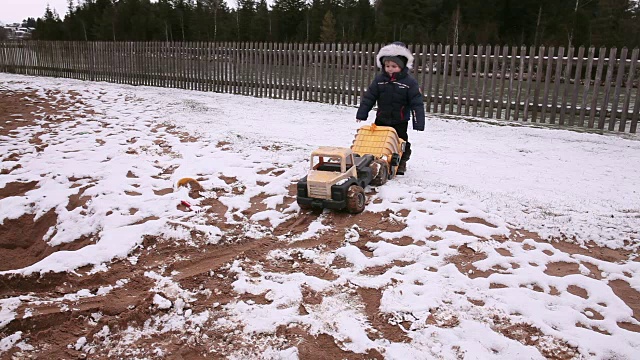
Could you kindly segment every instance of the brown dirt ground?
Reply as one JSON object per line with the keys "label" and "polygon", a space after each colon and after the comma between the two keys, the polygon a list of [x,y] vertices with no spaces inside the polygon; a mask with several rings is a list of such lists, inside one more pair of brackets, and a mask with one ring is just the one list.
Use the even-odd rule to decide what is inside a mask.
{"label": "brown dirt ground", "polygon": [[[136,266],[125,260],[112,261],[107,272],[89,273],[90,268],[78,269],[77,273],[52,273],[28,276],[0,276],[0,298],[28,295],[38,299],[55,299],[87,288],[94,294],[100,287],[113,285],[120,279],[126,278],[131,280],[103,296],[29,304],[32,316],[24,318],[25,306],[19,307],[17,318],[0,330],[0,339],[21,330],[34,349],[27,355],[15,347],[0,356],[4,358],[64,359],[85,358],[85,354],[69,346],[82,336],[92,339],[107,324],[114,338],[130,326],[141,326],[153,315],[160,315],[163,311],[153,306],[153,281],[143,274],[149,270],[166,275],[175,270],[180,273],[173,278],[183,289],[196,292],[200,289],[219,289],[211,298],[197,297],[191,306],[194,312],[208,309],[214,301],[223,305],[239,299],[268,303],[266,297],[234,293],[231,285],[233,278],[228,275],[228,264],[237,258],[249,263],[264,263],[265,269],[285,273],[299,272],[331,280],[337,277],[334,270],[348,265],[343,258],[337,257],[329,268],[306,262],[281,261],[273,262],[266,258],[267,252],[277,249],[307,249],[322,246],[324,251],[329,252],[343,246],[346,228],[356,224],[362,229],[382,229],[399,232],[405,225],[390,220],[388,213],[365,213],[355,216],[343,213],[330,213],[324,223],[333,227],[317,238],[288,244],[278,240],[277,236],[301,234],[318,217],[318,213],[306,211],[276,227],[272,234],[257,240],[245,237],[243,226],[220,223],[226,208],[214,199],[207,199],[210,206],[207,216],[218,221],[217,225],[225,232],[219,244],[212,245],[201,241],[202,234],[192,233],[197,248],[167,239],[147,236],[142,247],[130,254],[138,258]],[[55,213],[51,212],[35,221],[33,216],[26,215],[0,225],[0,270],[15,269],[32,264],[56,251],[77,249],[93,242],[89,236],[62,247],[52,248],[40,239],[56,219]],[[204,329],[208,342],[185,342],[180,334],[169,332],[152,339],[141,338],[131,348],[144,349],[160,343],[170,359],[225,358],[225,354],[242,349],[234,334]],[[312,336],[304,327],[280,327],[275,335],[283,347],[297,346],[301,359],[382,359],[383,355],[373,350],[365,355],[342,351],[337,340],[328,335]],[[53,107],[27,88],[22,93],[0,91],[0,119],[6,119],[13,114],[21,114],[25,121],[2,124],[1,135],[10,136],[11,131],[34,123],[35,119],[31,112],[38,107],[52,116],[64,110],[65,104]],[[389,316],[378,311],[382,295],[379,289],[358,288],[356,292],[364,304],[364,311],[376,333],[371,334],[372,339],[382,337],[397,342],[410,342],[402,323],[393,324]],[[512,323],[507,319],[496,317],[493,321],[494,330],[521,343],[539,347],[543,355],[551,359],[569,359],[577,353],[568,345],[554,352],[540,347],[541,330],[529,325]],[[627,260],[631,254],[625,251],[606,249],[590,244],[586,248],[562,241],[551,242],[557,251],[573,254],[583,254],[599,259],[616,262]],[[472,263],[486,257],[465,246],[458,247],[458,255],[448,258],[461,272],[472,278],[483,277],[507,270],[500,268],[479,272]],[[609,283],[615,293],[633,309],[635,318],[640,320],[640,294],[622,279]],[[17,183],[13,182],[0,189],[0,198],[22,195],[35,187],[36,183]],[[459,321],[434,309],[427,323],[434,326],[455,327]],[[577,264],[554,263],[548,266],[547,273],[555,277],[577,273]],[[510,240],[519,242],[529,237],[540,243],[547,243],[536,234],[514,229],[508,237],[493,239],[499,242]],[[369,231],[363,231],[355,244],[366,256],[373,256],[365,243],[382,240]],[[323,296],[306,287],[300,312],[305,313],[305,305],[318,304]],[[78,194],[70,199],[69,207],[73,208],[84,205],[80,188]],[[261,197],[257,196],[253,207],[243,214],[248,217],[261,210]],[[398,264],[363,270],[365,274],[381,274]],[[107,358],[110,348],[98,348],[91,358]],[[618,324],[631,331],[640,332],[638,326],[628,323]],[[413,244],[412,239],[402,238],[394,241],[401,246]],[[293,202],[295,186],[291,186],[286,204]],[[88,321],[93,313],[101,312],[103,316],[98,321]],[[468,299],[475,306],[485,306],[482,300]],[[468,231],[452,227],[447,229],[469,235]],[[485,220],[469,218],[468,222],[481,222]],[[504,256],[511,256],[506,249],[499,252]],[[61,311],[61,304],[67,304],[68,311]],[[199,191],[193,191],[192,197],[200,197]],[[233,183],[235,178],[226,178],[227,183]],[[184,141],[193,141],[187,133]],[[212,278],[211,271],[222,276]],[[41,146],[35,138],[33,146]],[[579,288],[568,291],[579,293]]]}

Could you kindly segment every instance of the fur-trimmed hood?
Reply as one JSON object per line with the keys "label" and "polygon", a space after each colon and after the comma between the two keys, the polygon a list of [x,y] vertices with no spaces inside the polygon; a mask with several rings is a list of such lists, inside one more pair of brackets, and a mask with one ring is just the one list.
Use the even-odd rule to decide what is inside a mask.
{"label": "fur-trimmed hood", "polygon": [[395,56],[406,58],[406,66],[409,70],[413,68],[413,64],[414,58],[412,54],[406,46],[401,42],[395,42],[385,46],[381,48],[377,55],[377,64],[378,68],[383,68],[382,57]]}

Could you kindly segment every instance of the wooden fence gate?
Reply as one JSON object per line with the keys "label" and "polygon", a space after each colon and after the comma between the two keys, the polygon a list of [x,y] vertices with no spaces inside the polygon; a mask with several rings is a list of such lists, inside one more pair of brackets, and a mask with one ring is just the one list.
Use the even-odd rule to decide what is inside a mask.
{"label": "wooden fence gate", "polygon": [[[218,43],[206,42],[57,42],[27,41],[23,42],[0,42],[0,72],[81,79],[86,80],[231,93],[251,96],[299,100],[356,106],[376,72],[375,56],[381,44]],[[427,112],[598,129],[636,133],[640,107],[639,49],[576,48],[487,46],[409,45],[415,57],[413,74],[420,82]]]}

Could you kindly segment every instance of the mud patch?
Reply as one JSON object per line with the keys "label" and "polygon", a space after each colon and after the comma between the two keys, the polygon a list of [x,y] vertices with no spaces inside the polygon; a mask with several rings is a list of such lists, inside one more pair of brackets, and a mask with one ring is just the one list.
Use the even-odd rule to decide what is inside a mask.
{"label": "mud patch", "polygon": [[54,210],[51,210],[36,220],[35,215],[31,214],[24,215],[16,219],[6,220],[0,226],[0,271],[20,269],[33,264],[45,258],[55,252],[64,250],[71,251],[77,250],[95,242],[94,236],[85,236],[72,242],[52,247],[45,242],[44,237],[57,222],[57,215]]}
{"label": "mud patch", "polygon": [[36,188],[38,183],[36,180],[31,182],[11,182],[6,184],[0,191],[0,199],[16,196],[23,196],[28,192]]}

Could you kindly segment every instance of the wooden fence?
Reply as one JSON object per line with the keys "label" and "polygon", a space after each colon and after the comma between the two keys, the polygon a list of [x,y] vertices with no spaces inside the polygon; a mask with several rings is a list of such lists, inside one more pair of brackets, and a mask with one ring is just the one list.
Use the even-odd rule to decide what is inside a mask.
{"label": "wooden fence", "polygon": [[[250,96],[311,101],[335,104],[356,105],[376,73],[375,56],[381,44],[302,44],[256,43],[166,42],[55,42],[27,41],[23,42],[0,42],[0,72],[71,78],[86,80],[231,93]],[[638,49],[576,48],[487,46],[409,45],[415,57],[413,74],[420,82],[427,112],[609,130],[635,133],[637,128],[640,98]]]}

